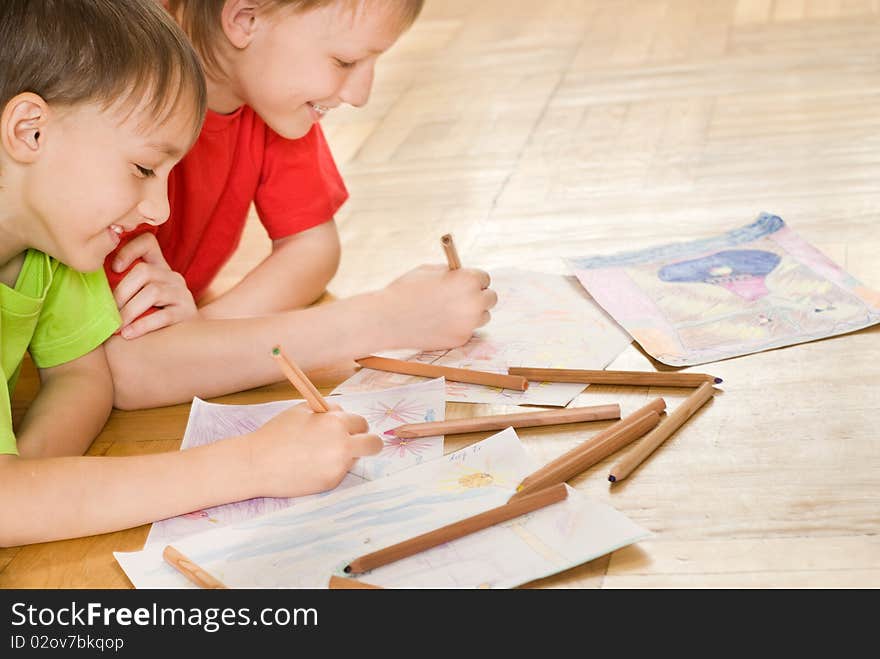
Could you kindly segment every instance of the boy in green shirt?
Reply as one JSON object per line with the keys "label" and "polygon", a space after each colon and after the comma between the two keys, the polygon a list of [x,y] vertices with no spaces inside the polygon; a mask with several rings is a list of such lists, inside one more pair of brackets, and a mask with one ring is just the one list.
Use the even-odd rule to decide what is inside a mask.
{"label": "boy in green shirt", "polygon": [[[102,345],[121,322],[100,265],[122,235],[144,222],[159,224],[168,219],[167,174],[196,139],[206,108],[205,83],[198,60],[182,33],[153,0],[5,0],[0,6],[0,353],[5,382],[0,417],[0,547],[108,532],[219,504],[259,496],[294,496],[334,487],[357,457],[379,452],[382,440],[368,433],[365,419],[337,410],[315,415],[302,405],[285,412],[252,433],[188,451],[120,458],[80,457],[106,421],[112,406],[113,387]],[[10,398],[26,350],[40,370],[41,389],[15,433],[12,428]]]}

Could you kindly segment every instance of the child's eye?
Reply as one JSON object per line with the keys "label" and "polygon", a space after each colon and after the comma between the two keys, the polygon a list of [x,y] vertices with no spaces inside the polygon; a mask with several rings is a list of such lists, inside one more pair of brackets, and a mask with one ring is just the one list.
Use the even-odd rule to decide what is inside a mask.
{"label": "child's eye", "polygon": [[149,169],[137,164],[134,164],[139,174],[144,178],[150,178],[155,176],[155,170]]}
{"label": "child's eye", "polygon": [[353,67],[357,63],[355,62],[345,61],[338,58],[334,58],[336,63],[339,67],[344,69]]}

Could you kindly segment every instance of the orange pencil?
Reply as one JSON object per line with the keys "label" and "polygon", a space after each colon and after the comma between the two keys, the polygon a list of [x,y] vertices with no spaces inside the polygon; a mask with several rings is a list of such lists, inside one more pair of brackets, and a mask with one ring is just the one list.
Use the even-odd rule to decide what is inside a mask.
{"label": "orange pencil", "polygon": [[282,370],[293,385],[307,401],[313,412],[328,412],[330,408],[324,398],[300,368],[285,355],[280,345],[276,345],[272,351],[272,355],[279,364]]}
{"label": "orange pencil", "polygon": [[441,243],[446,254],[449,269],[453,270],[461,268],[461,264],[456,247],[451,234],[446,234],[441,237]]}
{"label": "orange pencil", "polygon": [[431,422],[405,424],[385,432],[385,434],[407,439],[501,429],[509,427],[532,427],[573,423],[620,418],[620,407],[616,404],[594,406],[496,415]]}
{"label": "orange pencil", "polygon": [[163,551],[163,557],[165,561],[180,572],[192,582],[203,588],[210,589],[227,589],[227,586],[185,556],[179,550],[168,544]]}
{"label": "orange pencil", "polygon": [[383,589],[383,587],[371,584],[351,578],[347,578],[331,575],[328,585],[328,589]]}
{"label": "orange pencil", "polygon": [[508,500],[513,501],[536,491],[557,483],[563,483],[645,434],[659,423],[659,413],[663,411],[666,405],[664,399],[658,398],[540,468],[523,479],[517,488],[516,493]]}
{"label": "orange pencil", "polygon": [[383,371],[426,377],[444,377],[448,380],[476,384],[505,389],[524,391],[528,388],[528,381],[523,377],[459,368],[412,362],[383,357],[371,356],[356,360],[361,366]]}
{"label": "orange pencil", "polygon": [[567,489],[563,483],[531,495],[513,503],[509,502],[503,505],[428,532],[357,558],[349,563],[344,570],[347,573],[361,573],[404,558],[442,544],[563,500],[567,498]]}
{"label": "orange pencil", "polygon": [[715,392],[711,382],[705,382],[689,396],[674,410],[627,455],[611,469],[608,480],[613,483],[625,478],[636,468],[689,418],[713,396]]}

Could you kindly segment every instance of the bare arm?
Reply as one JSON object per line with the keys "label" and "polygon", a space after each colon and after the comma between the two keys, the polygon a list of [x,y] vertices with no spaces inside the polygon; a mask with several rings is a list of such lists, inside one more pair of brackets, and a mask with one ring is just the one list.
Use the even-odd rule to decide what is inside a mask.
{"label": "bare arm", "polygon": [[125,457],[61,457],[29,459],[11,455],[0,455],[0,546],[12,546],[116,531],[203,508],[259,496],[298,496],[328,489],[336,486],[357,457],[378,453],[383,443],[377,436],[365,433],[367,426],[365,419],[336,409],[329,413],[313,414],[303,404],[279,414],[261,428],[249,434],[184,451]]}
{"label": "bare arm", "polygon": [[383,350],[400,348],[441,349],[465,344],[475,328],[489,322],[489,310],[498,300],[484,271],[465,269],[450,271],[444,266],[422,266],[396,280],[384,289],[308,308],[250,318],[184,321],[130,341],[114,336],[105,344],[115,387],[115,405],[125,410],[187,402],[194,396],[212,397],[280,381],[283,377],[270,354],[272,346],[280,343],[305,371],[325,367]]}
{"label": "bare arm", "polygon": [[271,254],[230,290],[201,308],[199,313],[206,318],[228,318],[250,316],[281,311],[303,307],[313,302],[322,295],[338,268],[341,250],[336,224],[331,220],[295,235],[273,242]]}
{"label": "bare arm", "polygon": [[41,457],[82,455],[105,424],[113,406],[113,384],[103,345],[74,361],[54,367],[40,370],[41,387],[39,393],[30,406],[18,429],[17,435],[19,452],[22,457]]}

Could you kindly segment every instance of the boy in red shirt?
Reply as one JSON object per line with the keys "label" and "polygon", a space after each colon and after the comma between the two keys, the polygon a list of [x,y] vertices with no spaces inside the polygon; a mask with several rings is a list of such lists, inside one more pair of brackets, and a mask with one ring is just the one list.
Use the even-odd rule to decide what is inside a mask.
{"label": "boy in red shirt", "polygon": [[[188,401],[194,396],[213,396],[278,381],[277,369],[268,356],[272,345],[283,342],[303,368],[310,369],[392,348],[442,349],[465,343],[476,328],[485,324],[497,299],[485,272],[465,268],[451,272],[444,266],[422,266],[398,279],[384,289],[312,308],[298,309],[320,297],[339,264],[339,241],[332,215],[348,196],[317,123],[327,111],[343,103],[359,107],[368,101],[377,57],[393,45],[419,14],[423,0],[169,0],[168,8],[188,33],[206,65],[210,109],[198,143],[174,171],[170,181],[171,219],[152,236],[137,235],[105,263],[123,320],[122,333],[107,344],[119,408],[144,407]],[[272,254],[225,294],[198,309],[195,302],[237,247],[252,200],[273,243]],[[211,368],[212,363],[236,367]]]}

